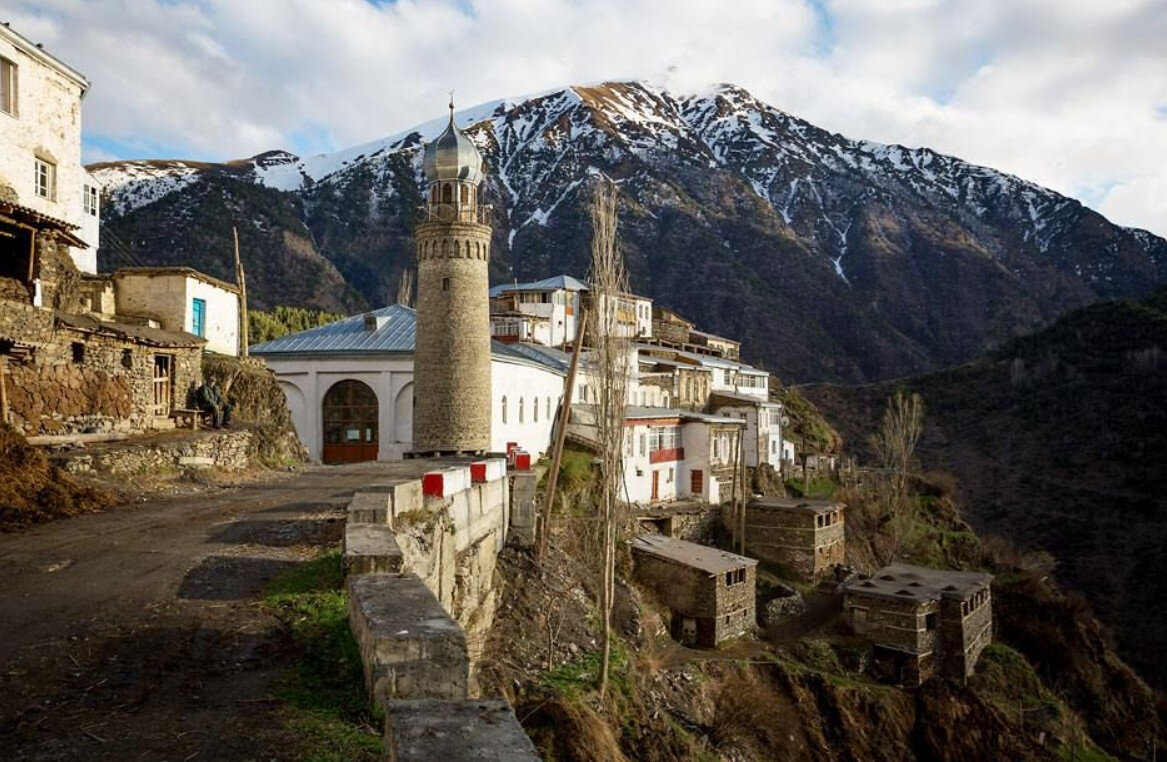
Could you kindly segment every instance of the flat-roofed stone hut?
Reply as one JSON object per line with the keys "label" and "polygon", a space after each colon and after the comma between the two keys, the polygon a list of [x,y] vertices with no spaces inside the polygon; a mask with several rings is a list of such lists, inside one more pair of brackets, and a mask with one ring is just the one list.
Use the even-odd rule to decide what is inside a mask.
{"label": "flat-roofed stone hut", "polygon": [[714,647],[725,640],[745,634],[755,623],[756,560],[699,544],[655,534],[637,536],[632,545],[636,579],[654,592],[672,612],[671,630],[673,637],[684,645]]}
{"label": "flat-roofed stone hut", "polygon": [[816,499],[766,497],[750,501],[746,506],[745,529],[745,551],[758,559],[787,567],[806,579],[812,579],[828,572],[836,565],[845,562],[845,505],[837,501]]}
{"label": "flat-roofed stone hut", "polygon": [[844,610],[855,632],[875,644],[875,667],[878,675],[899,684],[918,685],[936,675],[963,682],[971,675],[981,652],[992,639],[991,586],[992,576],[984,573],[948,571],[897,564],[885,567],[868,579],[853,580],[843,584]]}

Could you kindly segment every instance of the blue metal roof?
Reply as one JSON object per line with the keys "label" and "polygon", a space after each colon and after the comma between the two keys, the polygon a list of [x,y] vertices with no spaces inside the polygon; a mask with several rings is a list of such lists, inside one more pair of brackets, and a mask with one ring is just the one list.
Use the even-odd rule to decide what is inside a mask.
{"label": "blue metal roof", "polygon": [[[325,325],[262,343],[251,348],[250,353],[262,357],[286,357],[298,355],[397,354],[411,354],[415,351],[416,333],[416,311],[398,304],[356,315]],[[566,374],[569,360],[567,353],[548,347],[523,344],[506,344],[492,339],[492,358],[499,360],[539,366],[561,374]],[[367,321],[373,321],[376,327],[373,331],[366,327]]]}
{"label": "blue metal roof", "polygon": [[591,287],[586,283],[568,275],[560,275],[534,282],[501,284],[490,288],[490,296],[495,297],[501,294],[518,291],[550,291],[561,290],[588,291]]}
{"label": "blue metal roof", "polygon": [[[410,353],[414,351],[416,335],[416,312],[412,309],[397,304],[346,318],[339,321],[275,339],[252,347],[249,352],[256,355],[319,354],[326,353],[372,352],[383,353],[401,352]],[[366,325],[366,316],[371,316],[377,323],[376,330],[367,330]]]}

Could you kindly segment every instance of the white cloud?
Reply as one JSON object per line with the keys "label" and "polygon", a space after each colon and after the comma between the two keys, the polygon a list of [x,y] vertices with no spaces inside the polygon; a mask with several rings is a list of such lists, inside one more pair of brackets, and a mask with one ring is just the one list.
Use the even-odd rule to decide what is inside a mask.
{"label": "white cloud", "polygon": [[783,109],[851,137],[926,146],[1017,174],[1090,202],[1116,221],[1167,233],[1167,37],[1167,3],[1157,0],[744,0],[731,4],[702,0],[409,0],[383,4],[340,0],[0,0],[0,17],[87,73],[94,83],[85,114],[88,133],[129,145],[155,145],[202,158],[233,158],[273,148],[340,148],[379,137],[439,115],[451,86],[463,105],[575,83],[614,78],[649,78],[683,90],[715,81],[733,81]]}

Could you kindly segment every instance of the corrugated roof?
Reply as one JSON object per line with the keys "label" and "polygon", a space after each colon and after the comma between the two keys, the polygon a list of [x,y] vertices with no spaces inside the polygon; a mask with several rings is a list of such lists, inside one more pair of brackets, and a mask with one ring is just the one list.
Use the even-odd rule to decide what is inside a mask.
{"label": "corrugated roof", "polygon": [[901,564],[892,564],[881,569],[867,579],[849,581],[840,586],[844,591],[852,594],[873,595],[890,598],[912,600],[919,602],[938,599],[944,597],[963,600],[989,585],[993,578],[988,573],[951,571]]}
{"label": "corrugated roof", "polygon": [[[413,309],[396,304],[390,306],[345,318],[339,321],[282,337],[251,347],[250,352],[256,355],[327,354],[368,352],[373,353],[410,353],[414,351],[416,336],[416,314]],[[371,315],[379,325],[371,331],[366,328],[366,315]]]}
{"label": "corrugated roof", "polygon": [[637,536],[632,542],[633,550],[702,570],[711,574],[725,573],[747,566],[756,566],[756,560],[699,544],[655,534]]}
{"label": "corrugated roof", "polygon": [[560,275],[533,282],[502,284],[490,288],[490,296],[495,297],[501,294],[518,291],[546,291],[563,290],[586,291],[590,288],[588,284],[568,275]]}
{"label": "corrugated roof", "polygon": [[[251,354],[270,357],[363,354],[413,354],[416,341],[416,311],[397,304],[345,318],[339,321],[262,343],[251,348]],[[541,367],[564,375],[569,360],[566,353],[547,347],[518,344],[506,344],[492,339],[492,355],[494,359]],[[371,331],[366,326],[367,319],[377,326]]]}

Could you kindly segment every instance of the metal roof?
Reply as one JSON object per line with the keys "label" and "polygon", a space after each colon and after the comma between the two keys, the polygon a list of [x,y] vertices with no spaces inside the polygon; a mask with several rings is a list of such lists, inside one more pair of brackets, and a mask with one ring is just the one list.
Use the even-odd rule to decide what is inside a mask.
{"label": "metal roof", "polygon": [[[365,354],[392,354],[411,355],[415,351],[416,333],[416,310],[396,304],[356,315],[328,324],[259,344],[250,349],[251,354],[263,357],[276,357]],[[492,339],[492,359],[540,367],[561,374],[566,374],[567,354],[548,347],[503,343]],[[366,323],[371,323],[374,329],[370,330]]]}
{"label": "metal roof", "polygon": [[560,275],[533,282],[500,284],[490,288],[490,296],[495,297],[505,293],[520,291],[554,291],[559,290],[588,291],[591,287],[586,283],[568,275]]}
{"label": "metal roof", "polygon": [[942,570],[903,564],[893,564],[879,570],[868,579],[849,581],[840,586],[843,591],[857,595],[871,595],[902,600],[922,602],[946,597],[963,600],[988,586],[992,580],[992,575],[979,572],[965,572]]}
{"label": "metal roof", "polygon": [[646,554],[694,568],[713,574],[717,574],[757,565],[756,560],[707,546],[657,534],[647,534],[636,537],[632,542],[632,549]]}
{"label": "metal roof", "polygon": [[[384,353],[410,353],[414,351],[416,335],[416,312],[412,309],[397,304],[346,318],[332,323],[285,336],[251,347],[250,353],[257,355],[327,354],[361,352]],[[366,316],[371,316],[377,323],[376,330],[367,330],[366,325]]]}

